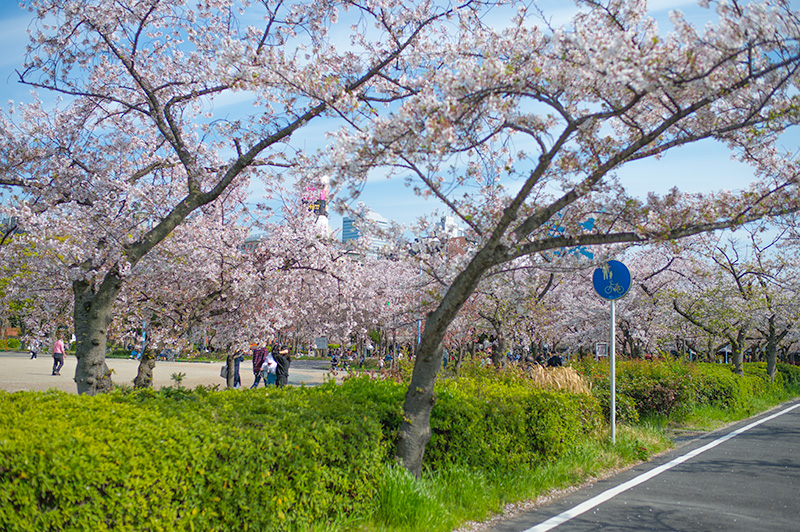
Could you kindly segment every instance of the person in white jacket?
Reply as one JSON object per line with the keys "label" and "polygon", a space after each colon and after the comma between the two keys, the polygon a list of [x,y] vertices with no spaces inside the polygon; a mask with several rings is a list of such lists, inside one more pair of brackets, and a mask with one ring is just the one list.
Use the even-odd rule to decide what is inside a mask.
{"label": "person in white jacket", "polygon": [[270,353],[267,354],[262,365],[262,374],[267,386],[273,386],[276,382],[277,362],[273,355],[279,348],[276,344]]}

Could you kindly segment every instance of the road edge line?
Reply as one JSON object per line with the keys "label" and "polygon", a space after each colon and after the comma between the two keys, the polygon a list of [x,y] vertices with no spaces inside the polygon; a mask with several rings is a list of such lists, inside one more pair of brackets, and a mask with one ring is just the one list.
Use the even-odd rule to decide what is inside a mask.
{"label": "road edge line", "polygon": [[800,407],[800,401],[790,407],[765,417],[733,431],[707,444],[674,459],[667,463],[657,467],[600,494],[533,527],[526,529],[521,532],[546,532],[570,520],[607,501],[625,491],[651,479],[660,474],[753,428],[761,424],[785,414]]}

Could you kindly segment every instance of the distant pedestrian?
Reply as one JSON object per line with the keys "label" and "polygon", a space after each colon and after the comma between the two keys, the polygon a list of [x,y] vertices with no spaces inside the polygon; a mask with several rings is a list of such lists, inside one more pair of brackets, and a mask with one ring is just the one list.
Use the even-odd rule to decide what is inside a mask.
{"label": "distant pedestrian", "polygon": [[38,354],[39,344],[39,340],[34,337],[31,341],[29,346],[29,350],[31,355],[30,359],[36,359]]}
{"label": "distant pedestrian", "polygon": [[291,359],[288,346],[284,345],[283,344],[277,354],[273,355],[277,363],[276,374],[277,379],[276,383],[278,387],[285,387],[288,383],[289,365],[290,367]]}
{"label": "distant pedestrian", "polygon": [[234,378],[233,385],[234,389],[239,389],[241,386],[240,365],[244,360],[244,356],[241,352],[237,352],[234,357]]}
{"label": "distant pedestrian", "polygon": [[275,356],[279,351],[280,349],[278,345],[274,345],[272,351],[265,356],[265,360],[262,366],[262,374],[266,385],[269,386],[275,385],[277,380],[277,363]]}
{"label": "distant pedestrian", "polygon": [[53,346],[53,354],[54,362],[53,366],[52,375],[56,376],[60,375],[60,369],[64,366],[65,348],[64,343],[59,336]]}
{"label": "distant pedestrian", "polygon": [[[265,349],[261,348],[257,348],[253,350],[253,366],[252,370],[254,374],[255,379],[251,389],[256,388],[260,382],[262,377],[262,366],[264,362],[265,358]],[[267,384],[265,381],[265,387]]]}

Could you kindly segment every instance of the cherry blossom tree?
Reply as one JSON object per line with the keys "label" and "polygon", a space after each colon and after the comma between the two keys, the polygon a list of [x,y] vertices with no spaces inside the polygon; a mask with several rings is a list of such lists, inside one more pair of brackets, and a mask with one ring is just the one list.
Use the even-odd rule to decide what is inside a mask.
{"label": "cherry blossom tree", "polygon": [[[531,266],[531,262],[525,257],[511,263],[505,268],[500,268],[488,275],[475,291],[481,296],[481,303],[477,311],[478,316],[487,322],[496,340],[493,346],[492,357],[493,365],[501,366],[505,353],[509,350],[507,346],[508,340],[513,341],[517,331],[536,330],[540,336],[545,336],[553,309],[546,306],[543,300],[553,286],[556,276],[554,272],[543,271],[541,264]],[[549,345],[554,346],[552,338]]]}
{"label": "cherry blossom tree", "polygon": [[165,348],[184,352],[189,351],[199,332],[215,331],[220,345],[232,356],[247,347],[247,336],[223,334],[219,322],[221,317],[233,313],[236,306],[240,305],[240,293],[253,282],[253,266],[242,248],[248,229],[239,222],[242,196],[236,198],[227,193],[224,201],[219,201],[206,207],[174,230],[168,238],[168,245],[158,246],[140,261],[132,271],[115,304],[115,327],[142,328],[146,330],[146,344],[140,347],[140,368],[135,383],[137,387],[150,386],[156,356]]}
{"label": "cherry blossom tree", "polygon": [[731,350],[733,366],[736,373],[743,374],[742,363],[747,345],[754,332],[755,317],[762,303],[759,296],[758,281],[760,273],[751,268],[751,263],[736,244],[725,246],[718,237],[711,236],[704,239],[697,239],[697,245],[694,250],[693,275],[687,282],[683,291],[678,293],[672,302],[673,308],[680,316],[699,329],[714,337],[725,339]]}
{"label": "cherry blossom tree", "polygon": [[[522,257],[568,246],[625,245],[664,241],[734,226],[764,217],[777,216],[798,210],[797,160],[777,150],[778,135],[797,122],[797,70],[800,65],[798,14],[783,1],[703,3],[715,5],[719,22],[699,30],[675,13],[671,33],[660,32],[640,1],[613,0],[580,2],[584,9],[564,29],[536,25],[524,6],[505,28],[475,28],[442,36],[429,65],[403,80],[416,94],[388,116],[380,116],[358,133],[342,132],[338,147],[330,153],[333,163],[342,163],[333,180],[359,183],[377,165],[408,178],[419,192],[443,203],[478,237],[479,245],[428,316],[405,402],[397,453],[407,469],[419,474],[430,433],[429,420],[443,339],[450,323],[490,269]],[[700,194],[677,191],[640,199],[615,178],[616,169],[634,161],[662,156],[670,150],[705,139],[715,139],[729,146],[736,157],[753,165],[755,174],[752,186],[740,191],[721,190]],[[556,218],[561,230],[553,235],[552,225]],[[589,230],[584,224],[589,216],[595,221]]]}
{"label": "cherry blossom tree", "polygon": [[[723,283],[727,282],[727,290],[721,287],[717,291],[725,294],[733,293],[741,303],[726,301],[716,304],[724,309],[718,313],[722,316],[729,316],[735,312],[733,321],[749,325],[747,336],[753,355],[763,350],[767,364],[767,372],[771,379],[775,378],[778,345],[796,328],[797,316],[796,291],[792,280],[796,275],[796,269],[786,252],[791,250],[791,244],[782,244],[786,232],[771,230],[764,225],[741,229],[744,239],[730,238],[726,241],[713,242],[708,254],[713,261],[714,270]],[[733,345],[734,365],[741,362],[744,346],[740,346],[738,339]]]}
{"label": "cherry blossom tree", "polygon": [[[245,187],[256,174],[270,179],[299,160],[286,142],[315,118],[327,116],[353,121],[375,112],[373,104],[404,97],[411,91],[402,80],[406,70],[419,68],[416,57],[428,34],[454,13],[456,6],[366,0],[362,2],[292,2],[212,0],[194,4],[179,0],[30,0],[27,4],[36,17],[27,59],[19,72],[19,82],[60,99],[12,105],[0,117],[0,184],[10,191],[7,214],[18,219],[28,239],[48,247],[64,268],[72,291],[78,362],[75,378],[79,393],[96,393],[110,389],[111,381],[105,361],[105,346],[114,303],[132,269],[158,245],[168,245],[167,237],[197,211],[214,203],[231,188]],[[224,104],[238,100],[254,104],[249,116],[235,117]],[[336,26],[362,28],[350,33],[350,42],[338,43]],[[469,10],[473,2],[466,0],[458,9]]]}
{"label": "cherry blossom tree", "polygon": [[15,237],[7,240],[0,248],[0,264],[2,264],[2,304],[4,308],[17,307],[19,317],[30,341],[37,339],[40,349],[44,349],[55,340],[55,331],[72,331],[71,313],[72,301],[66,272],[59,266],[57,258],[40,251]]}

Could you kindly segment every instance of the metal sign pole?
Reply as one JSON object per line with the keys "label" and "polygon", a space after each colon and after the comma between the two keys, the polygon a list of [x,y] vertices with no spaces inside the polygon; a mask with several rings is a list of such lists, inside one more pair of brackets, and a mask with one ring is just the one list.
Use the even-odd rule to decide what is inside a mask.
{"label": "metal sign pole", "polygon": [[613,445],[616,441],[616,386],[615,363],[616,359],[615,332],[615,300],[626,295],[631,286],[631,276],[629,271],[623,263],[611,259],[593,272],[593,286],[596,293],[601,297],[611,302],[610,347],[609,358],[610,368],[610,411],[611,439]]}
{"label": "metal sign pole", "polygon": [[610,362],[610,414],[611,436],[612,444],[615,444],[616,428],[616,414],[615,379],[615,300],[610,300],[611,306],[610,344],[609,360]]}

